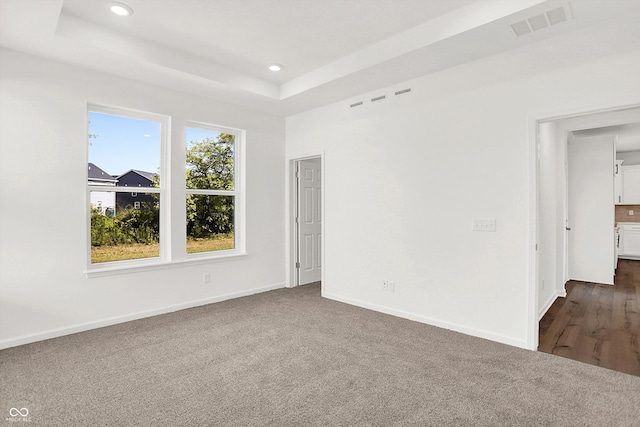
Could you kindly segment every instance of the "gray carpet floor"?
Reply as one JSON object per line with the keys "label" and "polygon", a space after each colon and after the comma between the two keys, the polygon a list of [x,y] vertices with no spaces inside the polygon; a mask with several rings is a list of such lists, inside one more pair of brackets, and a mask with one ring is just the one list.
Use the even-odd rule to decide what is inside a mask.
{"label": "gray carpet floor", "polygon": [[[28,419],[32,425],[63,426],[496,426],[640,426],[640,378],[542,353],[524,350],[323,299],[316,284],[292,289],[283,289],[99,329],[0,351],[2,422],[13,425]],[[10,408],[28,408],[27,419],[10,415]]]}

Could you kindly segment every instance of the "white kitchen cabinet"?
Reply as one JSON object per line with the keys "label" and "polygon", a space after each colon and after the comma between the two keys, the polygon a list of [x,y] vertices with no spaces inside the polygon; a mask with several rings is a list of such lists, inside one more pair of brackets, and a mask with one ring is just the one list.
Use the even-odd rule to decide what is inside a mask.
{"label": "white kitchen cabinet", "polygon": [[616,160],[614,168],[614,181],[615,187],[614,200],[614,204],[621,204],[623,195],[623,182],[622,165],[625,160]]}
{"label": "white kitchen cabinet", "polygon": [[622,204],[640,204],[640,165],[631,165],[627,166],[622,166],[622,186],[623,190],[622,199]]}
{"label": "white kitchen cabinet", "polygon": [[619,223],[620,237],[619,257],[624,258],[640,259],[640,223]]}

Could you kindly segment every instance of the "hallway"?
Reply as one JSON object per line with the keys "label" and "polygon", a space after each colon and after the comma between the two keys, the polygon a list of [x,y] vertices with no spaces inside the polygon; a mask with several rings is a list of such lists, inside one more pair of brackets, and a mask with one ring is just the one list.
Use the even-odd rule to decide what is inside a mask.
{"label": "hallway", "polygon": [[557,299],[541,320],[539,324],[539,345],[538,350],[544,352],[630,374],[640,376],[640,261],[619,260],[614,286],[583,282],[571,281],[566,284],[567,297]]}

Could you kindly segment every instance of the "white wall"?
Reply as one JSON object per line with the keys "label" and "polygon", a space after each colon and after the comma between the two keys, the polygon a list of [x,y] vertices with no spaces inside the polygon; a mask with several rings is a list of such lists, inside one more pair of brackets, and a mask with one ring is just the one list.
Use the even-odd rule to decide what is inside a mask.
{"label": "white wall", "polygon": [[538,233],[539,251],[538,302],[538,318],[542,317],[558,297],[567,296],[564,285],[567,281],[565,277],[565,257],[566,233],[565,228],[567,188],[566,177],[567,132],[554,121],[540,123],[539,130],[539,195],[539,218]]}
{"label": "white wall", "polygon": [[568,144],[568,219],[571,230],[568,234],[569,279],[613,285],[614,271],[614,233],[613,226],[615,219],[613,204],[614,194],[614,179],[613,175],[614,155],[614,136],[602,136],[600,137],[571,139]]}
{"label": "white wall", "polygon": [[[640,53],[601,58],[587,64],[549,71],[521,70],[511,73],[513,57],[498,55],[322,108],[287,118],[287,156],[324,151],[325,177],[325,251],[323,293],[327,297],[523,347],[534,348],[531,322],[539,320],[531,311],[539,305],[530,292],[532,275],[530,230],[532,219],[531,193],[532,165],[529,128],[535,119],[637,102],[640,91]],[[472,218],[497,218],[496,233],[471,232]],[[396,281],[395,293],[381,292],[382,279]],[[412,87],[411,93],[395,97],[392,91]],[[388,99],[372,103],[368,99],[385,93]],[[350,109],[349,104],[365,99],[365,105]]]}
{"label": "white wall", "polygon": [[[0,64],[0,346],[5,347],[178,308],[243,294],[284,286],[284,154],[285,124],[283,118],[186,94],[80,69],[9,51],[2,50]],[[184,131],[185,120],[193,120],[247,130],[247,257],[239,260],[89,279],[85,276],[87,207],[86,192],[86,118],[87,102],[117,106],[170,115],[174,136]],[[211,284],[202,284],[205,271],[211,273]]]}
{"label": "white wall", "polygon": [[568,274],[568,239],[566,227],[567,226],[568,208],[568,133],[559,126],[557,126],[556,135],[556,141],[558,145],[556,153],[556,226],[556,253],[559,257],[556,261],[556,271],[555,288],[558,296],[562,296],[566,295],[565,284],[569,279]]}
{"label": "white wall", "polygon": [[538,288],[538,316],[541,318],[557,297],[563,295],[558,290],[556,265],[563,259],[563,251],[558,252],[557,240],[561,238],[560,227],[563,222],[558,223],[558,199],[557,194],[559,189],[557,184],[559,175],[557,158],[559,153],[563,151],[563,143],[557,139],[557,125],[553,122],[540,123],[539,130],[539,216],[538,241],[539,265]]}

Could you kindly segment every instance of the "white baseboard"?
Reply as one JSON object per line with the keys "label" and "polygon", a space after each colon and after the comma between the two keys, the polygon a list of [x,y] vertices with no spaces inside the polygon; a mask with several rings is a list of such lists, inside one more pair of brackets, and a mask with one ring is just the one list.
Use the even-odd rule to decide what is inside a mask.
{"label": "white baseboard", "polygon": [[134,313],[95,321],[78,324],[72,326],[48,330],[41,332],[3,340],[0,340],[0,349],[4,349],[17,346],[76,333],[90,330],[144,318],[177,311],[232,299],[286,287],[284,282],[278,284],[265,286],[208,298],[178,304]]}
{"label": "white baseboard", "polygon": [[394,309],[344,297],[335,294],[327,293],[323,293],[323,297],[359,307],[368,309],[434,326],[501,343],[521,348],[528,349],[526,340],[521,340],[497,334],[487,331],[469,327],[409,312]]}
{"label": "white baseboard", "polygon": [[539,322],[556,300],[557,298],[562,297],[566,297],[566,290],[562,290],[564,291],[558,291],[554,294],[552,294],[539,311],[539,316],[538,320]]}

